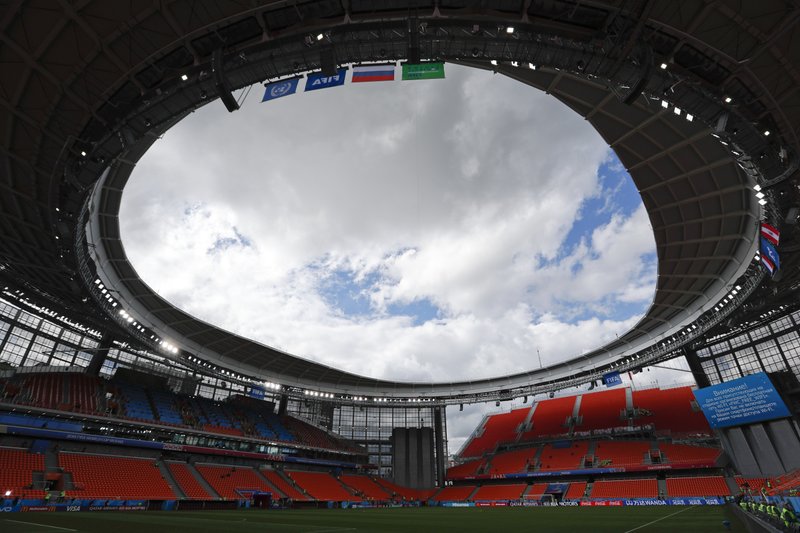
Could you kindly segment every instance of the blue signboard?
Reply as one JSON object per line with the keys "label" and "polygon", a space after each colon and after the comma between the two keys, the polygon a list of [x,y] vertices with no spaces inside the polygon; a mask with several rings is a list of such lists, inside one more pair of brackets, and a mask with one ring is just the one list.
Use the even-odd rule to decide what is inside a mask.
{"label": "blue signboard", "polygon": [[253,398],[263,400],[265,396],[265,391],[266,390],[261,387],[257,386],[251,386],[250,390],[249,391],[249,396]]}
{"label": "blue signboard", "polygon": [[712,428],[735,426],[790,416],[788,409],[765,373],[762,372],[694,391],[695,398]]}
{"label": "blue signboard", "polygon": [[610,387],[622,384],[622,380],[619,372],[613,371],[615,372],[610,372],[606,374],[602,377],[603,384]]}

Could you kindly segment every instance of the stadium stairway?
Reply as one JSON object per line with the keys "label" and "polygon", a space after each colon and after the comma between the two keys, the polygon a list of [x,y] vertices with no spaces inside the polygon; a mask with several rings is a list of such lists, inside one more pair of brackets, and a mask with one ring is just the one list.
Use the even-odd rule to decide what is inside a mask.
{"label": "stadium stairway", "polygon": [[734,477],[725,476],[725,481],[732,495],[738,495],[741,491],[739,486]]}
{"label": "stadium stairway", "polygon": [[314,500],[314,498],[303,488],[299,485],[289,476],[281,469],[273,471],[277,474],[277,476],[287,483],[294,489],[302,494],[309,500]]}
{"label": "stadium stairway", "polygon": [[178,498],[186,498],[186,495],[182,488],[175,480],[172,474],[166,466],[163,460],[156,460],[156,464],[163,478],[167,483]]}
{"label": "stadium stairway", "polygon": [[263,473],[259,468],[255,469],[256,474],[273,492],[273,494],[279,498],[284,498],[288,496],[276,487]]}
{"label": "stadium stairway", "polygon": [[221,497],[217,491],[209,484],[191,463],[187,463],[187,469],[197,481],[204,490],[215,499],[220,499]]}
{"label": "stadium stairway", "polygon": [[657,481],[658,481],[658,487],[659,495],[665,497],[667,494],[667,490],[666,479],[659,478]]}

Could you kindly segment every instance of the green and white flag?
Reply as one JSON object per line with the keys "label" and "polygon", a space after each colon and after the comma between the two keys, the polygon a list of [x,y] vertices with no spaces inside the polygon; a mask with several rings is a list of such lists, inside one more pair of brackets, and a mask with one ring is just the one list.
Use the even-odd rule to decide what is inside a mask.
{"label": "green and white flag", "polygon": [[402,64],[402,80],[445,79],[444,67],[444,63],[440,62],[432,62],[430,63],[412,64],[406,63]]}

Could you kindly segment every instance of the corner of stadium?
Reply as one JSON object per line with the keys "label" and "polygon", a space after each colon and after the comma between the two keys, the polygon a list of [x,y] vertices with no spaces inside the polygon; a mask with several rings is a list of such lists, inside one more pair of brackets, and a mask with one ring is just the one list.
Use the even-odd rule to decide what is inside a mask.
{"label": "corner of stadium", "polygon": [[[216,1],[202,0],[41,2],[18,0],[0,5],[0,188],[0,528],[8,532],[268,529],[272,531],[484,531],[500,528],[539,528],[545,531],[797,531],[800,508],[800,210],[800,5],[782,0],[736,1],[422,0]],[[656,247],[659,273],[652,303],[638,323],[603,346],[542,368],[520,368],[509,375],[460,381],[414,382],[369,377],[312,361],[235,334],[177,308],[145,283],[126,257],[118,216],[125,187],[138,161],[169,129],[206,104],[241,113],[235,92],[257,85],[333,78],[373,66],[422,78],[450,64],[488,70],[545,93],[574,111],[598,132],[630,174],[649,216]],[[494,405],[455,454],[448,454],[448,419],[471,404]],[[646,386],[635,376],[661,366],[686,369],[694,384]]]}

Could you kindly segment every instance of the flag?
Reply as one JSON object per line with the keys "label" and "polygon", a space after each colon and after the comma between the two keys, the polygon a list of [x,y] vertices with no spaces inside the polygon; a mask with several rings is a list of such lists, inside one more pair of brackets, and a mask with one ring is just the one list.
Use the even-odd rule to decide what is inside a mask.
{"label": "flag", "polygon": [[333,76],[326,76],[321,73],[308,74],[306,82],[305,89],[306,92],[321,89],[342,85],[345,83],[346,73],[346,69],[342,68],[343,69],[338,69],[337,74]]}
{"label": "flag", "polygon": [[775,272],[780,268],[780,264],[778,252],[767,238],[761,237],[761,260],[765,267],[769,270],[770,274],[774,276]]}
{"label": "flag", "polygon": [[444,67],[444,63],[438,62],[428,62],[430,63],[414,64],[404,63],[402,66],[402,80],[408,80],[435,79],[440,79],[445,78]]}
{"label": "flag", "polygon": [[295,93],[300,78],[293,78],[268,84],[266,87],[265,93],[262,99],[262,102],[275,99]]}
{"label": "flag", "polygon": [[769,224],[765,223],[761,223],[761,236],[765,238],[769,241],[776,246],[779,244],[780,232],[775,228]]}
{"label": "flag", "polygon": [[372,65],[354,66],[353,68],[352,83],[385,81],[391,81],[395,79],[395,64],[389,65]]}

